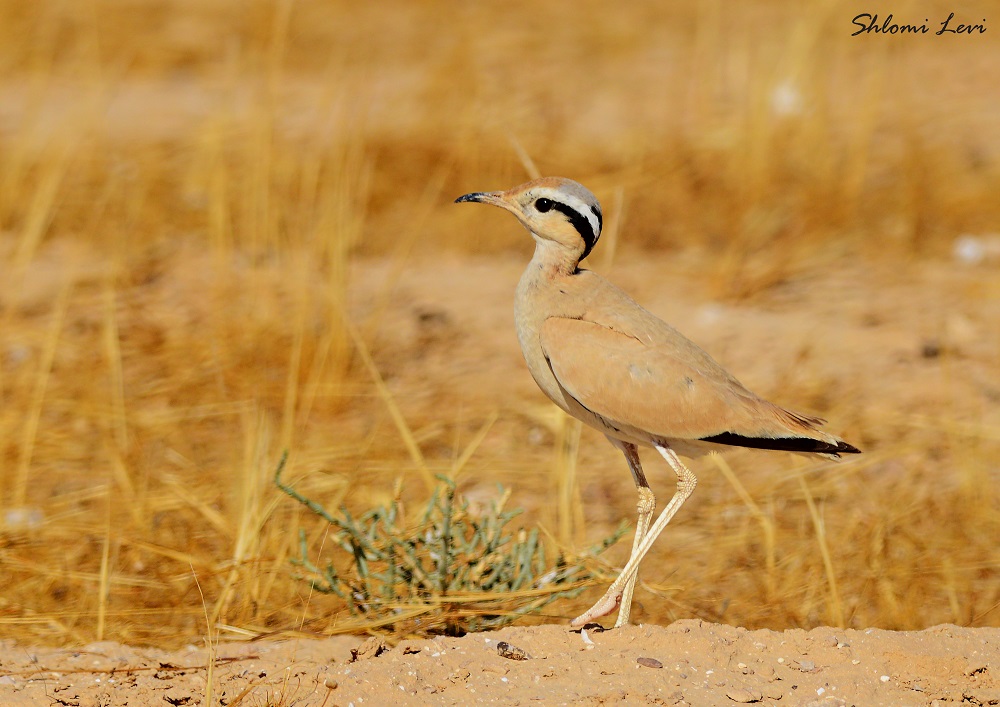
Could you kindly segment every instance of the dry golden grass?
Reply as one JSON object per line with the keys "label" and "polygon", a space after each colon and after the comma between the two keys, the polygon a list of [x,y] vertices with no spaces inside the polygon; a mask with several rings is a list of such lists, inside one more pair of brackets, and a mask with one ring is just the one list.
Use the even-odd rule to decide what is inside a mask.
{"label": "dry golden grass", "polygon": [[[599,537],[634,508],[627,471],[601,441],[533,408],[541,398],[516,395],[487,368],[471,387],[449,389],[450,370],[425,368],[420,357],[462,350],[469,342],[434,335],[397,349],[384,324],[407,302],[398,285],[415,260],[444,252],[472,255],[525,252],[509,221],[450,207],[459,193],[512,185],[524,178],[520,149],[545,172],[575,177],[594,187],[614,216],[594,264],[609,267],[619,226],[625,251],[666,254],[657,279],[688,272],[697,297],[787,313],[802,305],[832,319],[841,298],[860,315],[837,323],[858,327],[905,321],[946,337],[930,371],[844,348],[833,374],[803,353],[794,375],[769,379],[759,356],[745,355],[741,375],[768,382],[784,402],[824,414],[869,454],[841,467],[733,453],[728,462],[705,460],[697,498],[662,543],[638,613],[648,621],[689,615],[771,628],[827,622],[909,628],[945,621],[975,625],[1000,623],[997,381],[1000,377],[996,270],[944,276],[927,264],[947,257],[957,234],[990,232],[1000,220],[1000,135],[996,37],[850,37],[852,12],[835,3],[756,2],[628,5],[511,3],[95,0],[82,2],[0,0],[0,583],[0,621],[5,637],[78,644],[97,639],[164,643],[282,631],[330,632],[352,627],[336,602],[312,596],[290,573],[299,527],[320,548],[324,529],[270,485],[280,450],[291,449],[291,479],[326,506],[360,510],[389,501],[397,478],[417,507],[434,472],[470,485],[499,481],[563,543]],[[915,21],[952,10],[929,2],[912,4]],[[970,328],[981,335],[961,351],[946,336]],[[990,3],[965,3],[970,22],[989,15]],[[855,278],[830,281],[821,272],[833,264]],[[671,566],[671,586],[654,583]],[[881,305],[884,284],[896,298]],[[358,257],[384,264],[361,269]]]}

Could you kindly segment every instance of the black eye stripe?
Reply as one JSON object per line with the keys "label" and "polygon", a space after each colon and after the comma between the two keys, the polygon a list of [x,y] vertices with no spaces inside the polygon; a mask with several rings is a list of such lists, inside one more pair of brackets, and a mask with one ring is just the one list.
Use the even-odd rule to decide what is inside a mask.
{"label": "black eye stripe", "polygon": [[[598,240],[600,234],[600,230],[595,232],[589,219],[571,206],[557,201],[552,201],[552,208],[564,214],[583,239],[585,243],[585,249],[581,257],[581,261],[588,256]],[[599,224],[602,219],[598,216]]]}

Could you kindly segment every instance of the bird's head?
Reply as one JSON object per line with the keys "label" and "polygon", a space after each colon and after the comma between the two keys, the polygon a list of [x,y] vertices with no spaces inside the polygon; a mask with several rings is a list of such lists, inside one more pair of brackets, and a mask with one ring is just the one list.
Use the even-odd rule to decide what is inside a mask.
{"label": "bird's head", "polygon": [[600,237],[602,226],[602,212],[598,200],[586,187],[572,180],[556,177],[548,177],[531,181],[504,191],[470,193],[458,198],[455,202],[475,202],[495,205],[514,214],[540,244],[548,242],[556,244],[566,251],[568,257],[574,258],[577,263],[587,257]]}

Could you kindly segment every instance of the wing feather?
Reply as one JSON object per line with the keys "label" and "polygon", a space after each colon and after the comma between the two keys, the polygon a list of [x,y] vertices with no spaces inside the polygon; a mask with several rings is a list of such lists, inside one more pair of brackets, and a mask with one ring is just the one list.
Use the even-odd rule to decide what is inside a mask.
{"label": "wing feather", "polygon": [[820,420],[792,413],[772,404],[749,391],[703,351],[674,330],[669,329],[656,336],[644,335],[642,340],[614,328],[587,320],[551,317],[540,328],[540,342],[554,376],[565,391],[583,406],[618,427],[629,426],[666,439],[696,440],[727,434],[750,438],[773,439],[804,436],[837,439],[813,428]]}

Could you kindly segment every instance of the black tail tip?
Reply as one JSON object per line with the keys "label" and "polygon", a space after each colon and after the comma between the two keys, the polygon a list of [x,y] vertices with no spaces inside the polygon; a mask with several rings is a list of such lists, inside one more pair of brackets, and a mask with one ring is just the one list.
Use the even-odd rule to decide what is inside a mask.
{"label": "black tail tip", "polygon": [[863,452],[856,447],[844,441],[839,441],[839,442],[835,449],[829,453],[840,454],[858,454]]}
{"label": "black tail tip", "polygon": [[848,443],[840,440],[835,445],[825,441],[806,437],[788,437],[782,438],[752,437],[726,432],[709,437],[701,438],[702,441],[726,445],[760,449],[822,454],[838,457],[842,454],[851,454],[862,453],[859,449]]}

